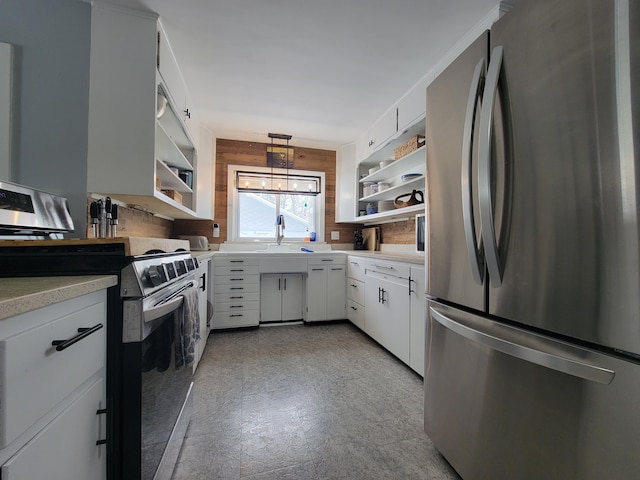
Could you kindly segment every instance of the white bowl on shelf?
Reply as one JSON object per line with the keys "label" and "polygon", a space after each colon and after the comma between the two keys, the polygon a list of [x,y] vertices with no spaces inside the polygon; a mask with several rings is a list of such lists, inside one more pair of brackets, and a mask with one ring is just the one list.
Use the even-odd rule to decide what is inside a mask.
{"label": "white bowl on shelf", "polygon": [[373,167],[368,170],[369,174],[370,175],[378,171],[380,168],[379,166],[375,166]]}
{"label": "white bowl on shelf", "polygon": [[410,174],[405,174],[401,176],[401,181],[404,182],[405,182],[419,178],[423,176],[423,174],[419,173],[408,173]]}

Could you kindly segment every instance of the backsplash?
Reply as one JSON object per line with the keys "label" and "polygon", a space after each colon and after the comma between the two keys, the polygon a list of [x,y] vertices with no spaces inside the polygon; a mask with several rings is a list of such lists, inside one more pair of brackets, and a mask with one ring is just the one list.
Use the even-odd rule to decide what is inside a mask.
{"label": "backsplash", "polygon": [[[118,215],[117,236],[145,237],[158,238],[174,238],[173,231],[173,221],[158,217],[150,213],[118,205]],[[93,234],[89,210],[89,205],[96,199],[88,198],[87,205],[87,220],[88,226],[86,234],[86,238],[92,238]]]}

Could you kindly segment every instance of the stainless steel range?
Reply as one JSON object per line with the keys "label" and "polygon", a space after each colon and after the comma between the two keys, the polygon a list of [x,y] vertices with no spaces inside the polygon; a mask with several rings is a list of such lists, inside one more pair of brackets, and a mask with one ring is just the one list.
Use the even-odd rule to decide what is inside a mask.
{"label": "stainless steel range", "polygon": [[192,404],[192,375],[193,347],[199,334],[197,260],[191,257],[188,240],[177,240],[122,237],[99,239],[63,239],[64,234],[73,230],[66,199],[18,185],[0,181],[0,277],[105,274],[118,275],[118,285],[108,290],[107,323],[107,475],[109,479],[170,479],[191,416]]}

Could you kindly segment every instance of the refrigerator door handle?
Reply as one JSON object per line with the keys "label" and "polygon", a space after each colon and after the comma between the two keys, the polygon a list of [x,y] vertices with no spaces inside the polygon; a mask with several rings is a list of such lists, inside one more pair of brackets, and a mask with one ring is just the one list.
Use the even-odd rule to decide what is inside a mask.
{"label": "refrigerator door handle", "polygon": [[[514,357],[576,377],[606,385],[611,383],[616,373],[609,369],[586,363],[577,357],[575,353],[570,352],[569,348],[575,349],[577,347],[569,347],[564,344],[551,339],[531,334],[531,339],[526,338],[530,335],[520,333],[513,329],[513,338],[500,337],[493,333],[480,331],[477,325],[471,326],[465,325],[458,319],[454,320],[437,311],[434,307],[430,307],[431,316],[444,327],[472,341]],[[562,356],[551,352],[563,350]],[[505,329],[504,334],[512,333]]]}
{"label": "refrigerator door handle", "polygon": [[473,74],[468,97],[462,141],[461,176],[462,207],[463,221],[467,250],[473,278],[476,283],[482,285],[484,278],[484,271],[482,235],[478,246],[475,233],[476,229],[473,208],[473,194],[472,169],[475,122],[478,106],[481,101],[485,67],[485,61],[483,57],[477,64]]}
{"label": "refrigerator door handle", "polygon": [[478,187],[480,202],[480,218],[482,237],[485,244],[485,257],[492,287],[499,287],[502,283],[502,269],[500,264],[497,241],[493,216],[493,205],[491,191],[491,141],[493,122],[493,110],[498,88],[498,82],[502,66],[503,54],[503,46],[498,46],[493,49],[491,56],[485,84],[480,118],[479,135],[479,148]]}

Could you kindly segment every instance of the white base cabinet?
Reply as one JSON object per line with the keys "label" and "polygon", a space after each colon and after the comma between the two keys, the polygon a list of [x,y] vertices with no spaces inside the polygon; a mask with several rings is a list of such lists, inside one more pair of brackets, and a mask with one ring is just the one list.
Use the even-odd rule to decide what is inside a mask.
{"label": "white base cabinet", "polygon": [[104,404],[105,388],[103,379],[98,379],[80,394],[78,398],[11,458],[1,469],[1,479],[6,480],[46,479],[53,480],[100,480],[106,478],[106,447],[96,445],[96,439],[105,438],[105,432],[100,425],[100,420],[96,413],[97,407]]}
{"label": "white base cabinet", "polygon": [[[103,412],[106,407],[105,367],[106,361],[106,291],[102,290],[9,318],[1,321],[0,348],[2,359],[0,366],[0,473],[1,479],[18,480],[46,478],[56,480],[103,480],[106,476],[106,416]],[[87,335],[68,345],[52,343],[59,340],[68,340],[80,334],[80,329],[87,329]]]}
{"label": "white base cabinet", "polygon": [[410,357],[409,366],[415,371],[424,377],[425,359],[426,312],[425,281],[425,267],[411,266],[410,271]]}
{"label": "white base cabinet", "polygon": [[260,258],[250,258],[239,256],[225,257],[214,257],[214,312],[212,320],[212,329],[219,329],[258,326],[260,319]]}
{"label": "white base cabinet", "polygon": [[260,308],[260,322],[271,322],[301,320],[303,317],[303,295],[304,287],[302,274],[298,273],[272,274],[262,274],[260,285],[260,295],[261,299]]}
{"label": "white base cabinet", "polygon": [[426,326],[425,315],[425,268],[421,265],[408,262],[380,260],[369,257],[349,255],[347,262],[347,318],[420,375],[424,377],[425,337]]}
{"label": "white base cabinet", "polygon": [[307,282],[307,308],[305,320],[309,322],[346,319],[346,268],[344,256],[315,256],[308,259]]}
{"label": "white base cabinet", "polygon": [[366,330],[365,290],[365,276],[366,260],[362,257],[356,257],[349,255],[347,263],[347,317],[351,322],[362,330]]}
{"label": "white base cabinet", "polygon": [[406,273],[402,272],[395,274],[374,267],[367,271],[365,287],[365,297],[366,311],[365,332],[405,363],[409,365],[410,355],[410,334],[409,276],[408,267]]}
{"label": "white base cabinet", "polygon": [[209,267],[210,259],[199,261],[199,267],[196,271],[199,293],[199,302],[198,309],[200,326],[199,324],[200,339],[196,344],[195,360],[193,364],[194,373],[204,352],[206,345],[209,332],[208,318],[209,312],[209,291],[211,288],[210,282]]}

